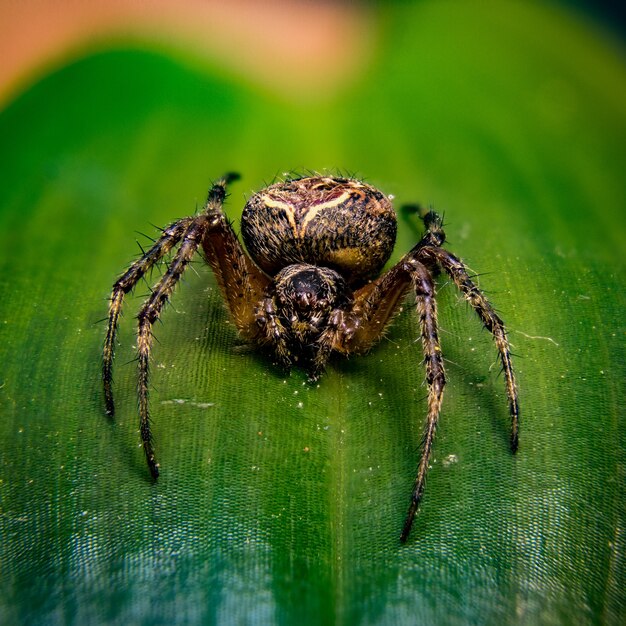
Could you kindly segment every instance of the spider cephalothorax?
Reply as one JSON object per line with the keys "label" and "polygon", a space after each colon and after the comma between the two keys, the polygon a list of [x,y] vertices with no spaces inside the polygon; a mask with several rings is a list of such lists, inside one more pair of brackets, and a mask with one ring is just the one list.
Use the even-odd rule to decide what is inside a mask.
{"label": "spider cephalothorax", "polygon": [[271,348],[282,364],[288,367],[296,363],[308,370],[313,379],[320,374],[328,355],[326,351],[325,333],[337,325],[343,312],[347,311],[352,302],[352,292],[341,275],[332,269],[305,264],[293,264],[283,269],[274,277],[274,282],[256,313],[256,319],[260,329],[259,342]]}
{"label": "spider cephalothorax", "polygon": [[504,324],[470,276],[461,260],[442,248],[445,238],[441,218],[433,211],[420,213],[426,229],[420,241],[394,266],[380,274],[394,247],[396,232],[396,215],[389,198],[372,186],[354,179],[325,176],[310,176],[278,182],[254,194],[243,209],[241,231],[249,255],[244,251],[222,209],[227,185],[239,177],[229,173],[211,187],[205,209],[196,216],[178,220],[165,229],[156,243],[119,278],[112,288],[103,363],[104,393],[107,413],[113,416],[112,367],[116,332],[123,298],[155,264],[178,245],[175,255],[138,314],[139,412],[141,437],[149,469],[155,480],[160,475],[151,437],[148,395],[149,360],[152,344],[152,327],[188,264],[200,247],[213,271],[236,326],[245,340],[270,350],[281,365],[304,367],[313,379],[319,376],[333,351],[346,355],[366,352],[379,340],[411,288],[415,294],[428,389],[428,411],[419,466],[401,539],[406,541],[422,495],[445,383],[443,360],[439,344],[433,275],[442,269],[449,275],[495,339],[503,369],[511,419],[511,450],[517,451],[519,413],[516,386]]}

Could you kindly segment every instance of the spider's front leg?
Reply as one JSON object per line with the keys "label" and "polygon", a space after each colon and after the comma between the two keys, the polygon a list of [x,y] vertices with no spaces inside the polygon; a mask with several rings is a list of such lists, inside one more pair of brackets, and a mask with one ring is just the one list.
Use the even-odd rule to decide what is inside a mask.
{"label": "spider's front leg", "polygon": [[164,306],[198,248],[207,229],[207,221],[200,216],[190,224],[183,237],[179,249],[162,278],[155,286],[150,296],[139,311],[138,318],[138,328],[137,343],[139,370],[138,389],[140,428],[140,433],[151,476],[156,479],[159,474],[159,465],[155,457],[150,426],[149,401],[149,362],[153,339],[152,327],[159,317]]}
{"label": "spider's front leg", "polygon": [[232,318],[238,330],[244,339],[251,341],[258,340],[260,331],[257,321],[257,307],[264,298],[271,280],[245,252],[230,223],[219,206],[215,205],[207,210],[209,226],[202,243],[205,258],[215,274],[221,293],[227,305]]}
{"label": "spider's front leg", "polygon": [[271,297],[264,297],[255,309],[255,317],[258,328],[259,328],[257,342],[261,345],[271,347],[276,357],[282,366],[288,369],[293,365],[292,355],[288,345],[286,332],[284,326],[277,313],[275,303]]}
{"label": "spider's front leg", "polygon": [[446,380],[438,334],[435,289],[432,277],[428,269],[416,258],[418,245],[409,254],[377,280],[363,287],[355,293],[354,305],[341,344],[335,348],[346,353],[365,351],[381,337],[387,325],[398,310],[403,298],[412,285],[415,293],[428,389],[428,413],[423,435],[420,459],[409,508],[400,538],[404,543],[407,539],[423,494],[426,476],[437,424],[440,412]]}
{"label": "spider's front leg", "polygon": [[437,424],[441,408],[444,388],[446,381],[442,354],[438,337],[437,308],[434,283],[429,271],[420,263],[416,260],[411,259],[413,267],[412,273],[412,280],[416,295],[416,306],[418,314],[428,389],[428,408],[426,424],[422,440],[421,454],[409,508],[406,517],[400,539],[403,543],[407,540],[424,491],[425,481]]}
{"label": "spider's front leg", "polygon": [[225,228],[227,233],[222,233],[223,247],[228,248],[228,238],[234,239],[237,246],[236,238],[221,209],[226,193],[226,185],[239,176],[228,174],[211,187],[204,212],[196,216],[179,220],[166,229],[155,245],[130,267],[114,285],[110,299],[109,318],[103,356],[103,375],[104,391],[107,413],[113,416],[114,409],[111,385],[115,338],[124,295],[130,291],[148,270],[178,244],[179,248],[164,274],[154,287],[150,296],[143,305],[138,315],[137,349],[138,353],[138,396],[141,439],[151,475],[157,479],[159,472],[159,465],[155,457],[150,424],[149,401],[149,363],[153,340],[152,327],[160,315],[173,290],[201,244],[208,245],[207,239]]}
{"label": "spider's front leg", "polygon": [[200,246],[203,246],[206,260],[212,267],[223,295],[239,330],[248,338],[254,335],[256,328],[251,304],[269,280],[254,264],[244,252],[222,209],[226,193],[226,185],[238,178],[238,174],[227,174],[210,189],[204,212],[191,221],[183,237],[177,253],[164,275],[154,288],[152,293],[139,312],[138,343],[139,376],[138,389],[141,438],[151,475],[156,479],[159,474],[159,465],[155,457],[150,426],[148,393],[149,387],[149,361],[153,338],[152,327],[180,278]]}

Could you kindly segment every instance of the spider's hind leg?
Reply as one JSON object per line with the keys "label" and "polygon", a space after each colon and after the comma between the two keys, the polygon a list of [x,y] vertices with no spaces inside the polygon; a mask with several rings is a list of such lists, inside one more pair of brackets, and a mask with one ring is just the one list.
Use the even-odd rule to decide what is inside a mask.
{"label": "spider's hind leg", "polygon": [[518,447],[519,411],[518,392],[511,359],[510,347],[504,323],[483,293],[471,278],[464,264],[459,258],[442,248],[429,246],[422,248],[419,252],[419,259],[429,263],[438,263],[451,278],[480,318],[484,326],[493,336],[499,355],[505,380],[505,386],[508,399],[511,423],[510,446],[512,452],[516,452]]}
{"label": "spider's hind leg", "polygon": [[[417,249],[426,245],[442,246],[446,238],[443,226],[443,217],[432,209],[432,207],[428,208],[421,204],[411,204],[400,207],[400,212],[403,218],[415,233],[419,234],[421,230],[418,225],[417,220],[413,219],[414,214],[418,216],[423,224],[426,230],[422,235],[420,240],[413,250]],[[436,268],[428,268],[432,270]]]}
{"label": "spider's hind leg", "polygon": [[172,224],[164,230],[161,236],[150,249],[134,262],[122,276],[114,284],[109,301],[109,310],[107,330],[103,351],[102,374],[106,414],[113,417],[115,411],[112,387],[113,378],[112,373],[116,335],[124,297],[127,293],[131,291],[146,273],[167,254],[178,243],[191,222],[193,218],[185,218]]}

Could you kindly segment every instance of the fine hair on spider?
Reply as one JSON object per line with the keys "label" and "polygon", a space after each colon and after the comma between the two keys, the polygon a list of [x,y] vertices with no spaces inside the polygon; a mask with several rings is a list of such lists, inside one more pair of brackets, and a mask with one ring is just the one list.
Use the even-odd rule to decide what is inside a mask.
{"label": "fine hair on spider", "polygon": [[446,380],[439,337],[434,276],[443,271],[470,305],[494,339],[502,367],[510,414],[510,449],[517,451],[519,415],[518,395],[505,324],[474,281],[462,261],[443,247],[446,239],[441,216],[434,211],[413,206],[425,228],[417,244],[386,272],[382,271],[396,244],[397,217],[390,198],[373,186],[355,178],[312,174],[276,182],[253,194],[245,204],[241,220],[243,248],[223,210],[227,186],[240,176],[229,172],[211,186],[204,208],[197,215],[180,219],[161,230],[160,236],[114,283],[109,302],[108,322],[103,352],[102,375],[106,413],[113,418],[112,371],[117,330],[124,297],[156,265],[172,252],[171,260],[137,314],[138,407],[141,439],[151,477],[158,479],[160,468],[155,453],[151,431],[148,389],[154,325],[183,274],[198,251],[211,268],[235,326],[245,341],[270,351],[276,361],[287,368],[295,366],[305,369],[313,381],[320,376],[332,352],[346,355],[366,353],[379,340],[411,290],[415,297],[428,393],[427,413],[416,476],[400,540],[406,542],[422,497]]}

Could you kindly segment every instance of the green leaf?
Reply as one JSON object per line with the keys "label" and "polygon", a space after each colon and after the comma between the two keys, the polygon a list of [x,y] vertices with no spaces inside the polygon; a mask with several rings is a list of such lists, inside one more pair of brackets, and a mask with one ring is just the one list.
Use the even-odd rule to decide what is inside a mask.
{"label": "green leaf", "polygon": [[[86,56],[46,76],[0,113],[0,290],[0,555],[2,623],[298,623],[463,624],[468,623],[621,624],[625,619],[625,539],[624,310],[626,75],[622,48],[560,9],[529,4],[423,3],[389,7],[381,15],[381,39],[370,70],[334,98],[304,104],[258,90],[179,54],[120,48]],[[116,364],[117,420],[105,418],[99,377],[107,300],[112,281],[149,241],[142,234],[195,211],[212,180],[230,169],[243,172],[244,181],[233,186],[226,212],[236,221],[247,195],[277,174],[296,168],[342,167],[362,174],[401,203],[423,201],[446,213],[448,247],[467,261],[508,324],[521,388],[522,429],[519,453],[509,454],[506,400],[490,338],[450,284],[439,279],[440,320],[449,381],[422,508],[406,546],[398,540],[416,467],[426,396],[415,314],[408,304],[385,340],[368,356],[334,361],[317,385],[296,370],[287,375],[237,339],[208,268],[199,263],[189,272],[158,327],[153,369],[153,427],[163,473],[157,485],[150,482],[137,434],[133,319],[147,287],[126,301]],[[411,224],[402,224],[393,261],[410,248],[417,236]]]}

